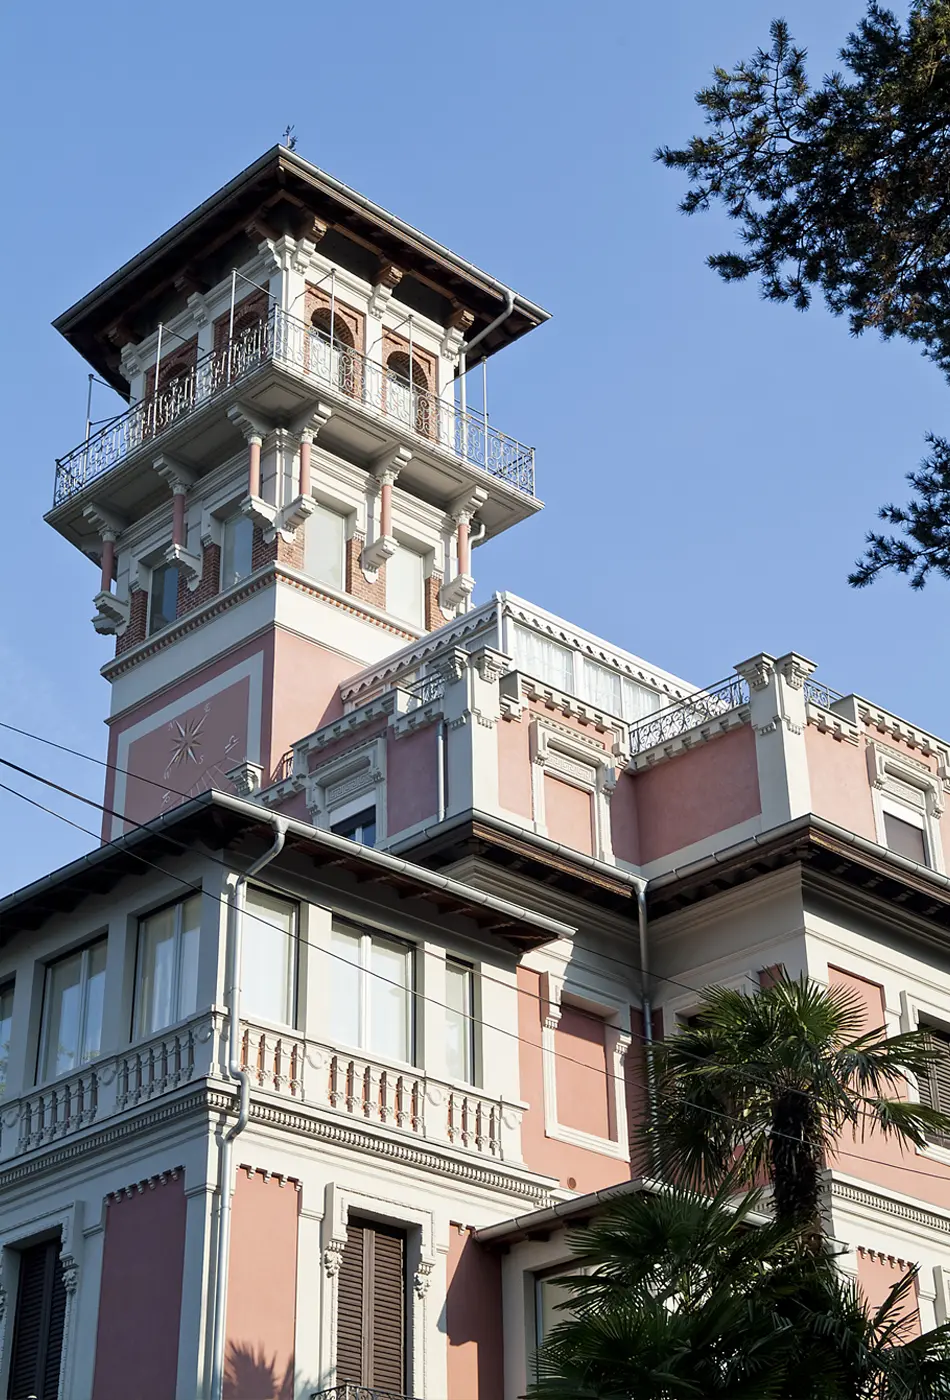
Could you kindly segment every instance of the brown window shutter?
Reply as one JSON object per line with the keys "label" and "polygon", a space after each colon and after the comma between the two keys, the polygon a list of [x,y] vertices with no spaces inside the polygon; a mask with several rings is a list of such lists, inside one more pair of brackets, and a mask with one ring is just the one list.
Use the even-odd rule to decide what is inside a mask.
{"label": "brown window shutter", "polygon": [[338,1283],[337,1348],[337,1384],[348,1383],[401,1394],[405,1384],[405,1235],[398,1230],[366,1223],[352,1222],[348,1226]]}
{"label": "brown window shutter", "polygon": [[[940,1058],[931,1064],[928,1074],[919,1076],[918,1085],[921,1101],[930,1106],[950,1115],[950,1035],[931,1026],[928,1030],[931,1044],[941,1052]],[[939,1133],[931,1133],[930,1136],[934,1141],[946,1146],[950,1144],[950,1137]]]}
{"label": "brown window shutter", "polygon": [[337,1384],[350,1383],[360,1385],[364,1383],[363,1354],[364,1240],[366,1232],[363,1226],[350,1224],[347,1229],[347,1241],[343,1252],[338,1281],[337,1359]]}
{"label": "brown window shutter", "polygon": [[21,1252],[9,1387],[9,1400],[24,1400],[31,1395],[40,1400],[57,1400],[66,1306],[66,1293],[59,1256],[60,1240],[53,1240]]}
{"label": "brown window shutter", "polygon": [[370,1383],[376,1388],[402,1394],[405,1383],[405,1238],[399,1232],[376,1229],[374,1233],[374,1259],[371,1316],[369,1320],[372,1338],[372,1375]]}

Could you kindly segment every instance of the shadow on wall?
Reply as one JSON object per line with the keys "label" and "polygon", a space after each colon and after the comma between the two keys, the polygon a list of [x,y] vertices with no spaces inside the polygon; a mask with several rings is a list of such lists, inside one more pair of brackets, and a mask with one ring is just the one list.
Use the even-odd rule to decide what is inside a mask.
{"label": "shadow on wall", "polygon": [[268,1361],[262,1346],[256,1350],[248,1346],[229,1344],[225,1365],[225,1373],[223,1390],[224,1400],[294,1400],[294,1373],[292,1360],[287,1366],[282,1376],[278,1376],[276,1354]]}

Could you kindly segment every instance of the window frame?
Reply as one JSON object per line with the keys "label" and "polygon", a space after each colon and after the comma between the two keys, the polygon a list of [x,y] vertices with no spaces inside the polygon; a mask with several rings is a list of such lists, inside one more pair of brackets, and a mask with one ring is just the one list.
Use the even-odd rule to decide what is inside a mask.
{"label": "window frame", "polygon": [[[10,1042],[8,1040],[6,1060],[0,1053],[0,1102],[6,1095],[9,1066],[9,1046],[12,1041],[15,1000],[15,978],[10,978],[0,983],[0,1028],[6,1018],[3,1014],[4,999],[9,995],[10,1001],[9,1021],[10,1025]],[[0,1040],[0,1047],[2,1047],[2,1040]]]}
{"label": "window frame", "polygon": [[446,975],[450,968],[465,972],[467,980],[467,1009],[461,1013],[449,1005],[448,988],[446,987],[445,1007],[446,1015],[460,1015],[467,1021],[464,1040],[467,1072],[460,1077],[449,1073],[447,1063],[446,1070],[448,1078],[463,1085],[474,1088],[479,1086],[480,1079],[478,1058],[477,1017],[477,974],[475,965],[463,959],[452,956],[446,956]]}
{"label": "window frame", "polygon": [[[331,833],[345,837],[369,848],[376,848],[379,834],[377,807],[375,799],[371,805],[360,805],[366,800],[364,798],[341,806],[344,815],[332,814],[336,820],[331,820],[328,828]],[[362,836],[351,835],[349,831],[339,831],[339,827],[353,825],[353,832],[361,832],[369,826],[369,822],[362,822],[358,819],[368,816],[372,812],[372,823],[374,838],[372,842],[363,841]],[[347,808],[354,808],[351,813]]]}
{"label": "window frame", "polygon": [[[220,590],[225,591],[236,586],[254,572],[253,558],[254,524],[250,517],[239,509],[230,513],[221,521],[220,570]],[[229,528],[232,532],[239,523],[250,529],[250,550],[247,571],[230,580],[226,579],[225,571],[227,558]]]}
{"label": "window frame", "polygon": [[[348,512],[328,504],[323,499],[313,498],[314,510],[308,518],[304,528],[303,553],[303,572],[321,586],[342,593],[347,590],[346,549],[349,527]],[[311,524],[318,511],[331,516],[340,521],[339,563],[339,582],[334,581],[316,572],[309,566],[313,556],[308,551],[314,547],[309,544],[309,533]]]}
{"label": "window frame", "polygon": [[89,973],[90,954],[95,947],[104,946],[106,953],[106,964],[103,971],[107,976],[108,966],[108,934],[104,933],[91,939],[79,946],[53,958],[43,964],[44,973],[39,1035],[34,1083],[38,1086],[53,1083],[79,1073],[102,1056],[101,1038],[102,1026],[100,1024],[100,1047],[97,1054],[86,1059],[79,1058],[71,1068],[52,1075],[46,1072],[50,1030],[50,1011],[51,975],[54,968],[75,957],[80,957],[80,1012],[77,1039],[79,1057],[86,1039],[88,1009],[87,996],[90,978]]}
{"label": "window frame", "polygon": [[[146,626],[146,636],[150,637],[178,620],[178,596],[181,572],[180,568],[177,564],[164,561],[151,566],[148,595],[148,608]],[[155,595],[156,580],[158,575],[167,576],[173,572],[176,576],[175,596],[175,613],[173,617],[164,619],[160,625],[154,625]]]}
{"label": "window frame", "polygon": [[420,631],[425,631],[426,597],[426,581],[431,551],[424,547],[419,548],[417,541],[409,541],[396,536],[397,554],[411,555],[413,559],[418,561],[420,586],[419,595],[419,618],[408,617],[394,610],[390,594],[390,585],[394,556],[388,560],[386,568],[386,612],[397,620]]}
{"label": "window frame", "polygon": [[[191,1019],[197,1014],[197,1005],[201,1003],[197,993],[200,982],[200,958],[203,912],[201,905],[203,891],[199,890],[177,900],[169,901],[138,916],[136,924],[136,936],[131,1019],[131,1044],[139,1044],[163,1033],[171,1028]],[[180,1012],[181,1000],[181,979],[182,909],[193,900],[197,900],[199,905],[199,916],[197,924],[198,940],[198,961],[196,971],[196,1009],[183,1016],[178,1014],[161,1027],[152,1026],[146,1031],[140,1028],[140,999],[142,983],[143,953],[143,926],[150,920],[157,917],[173,907],[176,911],[173,985],[175,989],[175,999],[176,1011]]]}
{"label": "window frame", "polygon": [[[245,892],[244,919],[254,918],[247,907],[247,898],[255,892],[286,905],[291,911],[292,932],[286,936],[273,925],[269,926],[274,934],[281,937],[288,937],[291,944],[288,997],[291,1018],[285,1021],[274,1021],[248,1012],[245,1005],[241,1013],[256,1024],[283,1030],[297,1030],[300,1017],[299,1008],[300,986],[300,945],[301,911],[300,901],[262,885],[255,884],[248,886]],[[243,996],[246,1001],[247,994],[245,990]]]}
{"label": "window frame", "polygon": [[[416,1011],[417,979],[417,944],[383,930],[335,919],[331,923],[330,951],[332,968],[338,968],[341,956],[333,950],[332,941],[334,932],[360,940],[359,962],[347,964],[357,971],[359,982],[357,1026],[357,1039],[355,1044],[341,1042],[339,1048],[365,1058],[378,1059],[408,1068],[417,1069],[417,1016]],[[409,1058],[387,1057],[368,1044],[368,1034],[371,1030],[371,979],[376,975],[372,968],[372,947],[374,942],[396,946],[404,953],[407,970],[406,991],[406,1040]],[[333,982],[332,973],[328,983],[332,994]],[[334,1048],[338,1048],[335,1037],[331,1037]]]}

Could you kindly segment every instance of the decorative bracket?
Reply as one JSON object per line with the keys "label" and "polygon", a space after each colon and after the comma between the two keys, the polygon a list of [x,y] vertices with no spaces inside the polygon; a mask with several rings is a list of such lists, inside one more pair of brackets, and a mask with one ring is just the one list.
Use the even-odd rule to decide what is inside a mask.
{"label": "decorative bracket", "polygon": [[123,631],[129,622],[130,612],[130,599],[121,598],[109,591],[100,591],[93,599],[96,612],[92,619],[94,629],[101,635],[113,635]]}
{"label": "decorative bracket", "polygon": [[262,783],[263,771],[261,765],[255,764],[246,760],[226,772],[225,776],[232,784],[237,796],[248,798],[259,792]]}
{"label": "decorative bracket", "polygon": [[189,591],[196,589],[201,578],[203,562],[201,557],[191,553],[182,545],[173,543],[166,550],[164,556],[165,562],[176,566],[186,579]]}
{"label": "decorative bracket", "polygon": [[154,459],[152,463],[153,468],[166,483],[173,492],[187,492],[194,484],[197,479],[197,475],[195,471],[177,459],[166,454],[162,454]]}
{"label": "decorative bracket", "polygon": [[471,574],[458,574],[448,582],[443,584],[439,591],[439,602],[443,610],[458,608],[464,605],[472,595],[476,582]]}
{"label": "decorative bracket", "polygon": [[368,303],[369,314],[376,319],[381,319],[392,295],[394,289],[402,279],[404,273],[402,269],[390,262],[385,262],[381,266]]}

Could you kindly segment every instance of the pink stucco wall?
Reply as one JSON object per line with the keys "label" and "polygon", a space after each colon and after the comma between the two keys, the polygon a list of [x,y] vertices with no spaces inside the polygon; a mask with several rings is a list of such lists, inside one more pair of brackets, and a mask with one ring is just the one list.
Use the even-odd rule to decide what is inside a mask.
{"label": "pink stucco wall", "polygon": [[533,817],[532,804],[531,771],[529,752],[529,725],[526,719],[516,720],[504,720],[496,726],[499,771],[498,775],[499,803],[503,809],[519,815],[530,821]]}
{"label": "pink stucco wall", "polygon": [[262,722],[269,744],[265,758],[269,770],[293,742],[343,714],[338,685],[362,667],[360,662],[307,640],[295,633],[278,628],[274,638],[272,683],[268,688],[266,676]]}
{"label": "pink stucco wall", "polygon": [[224,1400],[292,1400],[295,1393],[294,1373],[299,1195],[294,1183],[239,1168],[233,1205],[230,1267],[228,1279]]}
{"label": "pink stucco wall", "polygon": [[[885,1301],[890,1291],[913,1266],[908,1261],[859,1247],[857,1252],[858,1280],[861,1293],[869,1311],[876,1311]],[[913,1290],[907,1295],[896,1315],[907,1320],[907,1328],[898,1340],[904,1342],[921,1334],[916,1281]]]}
{"label": "pink stucco wall", "polygon": [[640,862],[646,864],[756,816],[761,812],[754,730],[746,724],[674,758],[626,778],[635,786],[640,845]]}
{"label": "pink stucco wall", "polygon": [[409,733],[397,739],[390,730],[387,742],[387,812],[388,834],[392,835],[427,819],[435,819],[438,812],[438,741],[437,726],[433,724],[423,729]]}
{"label": "pink stucco wall", "polygon": [[165,1400],[176,1393],[186,1217],[184,1182],[181,1173],[154,1181],[127,1197],[123,1192],[107,1203],[92,1400]]}
{"label": "pink stucco wall", "polygon": [[524,1158],[530,1169],[556,1179],[563,1187],[583,1193],[600,1189],[629,1178],[630,1172],[628,1163],[592,1150],[561,1142],[546,1135],[543,1093],[540,997],[540,973],[521,966],[518,970],[520,1097],[529,1105],[523,1117],[522,1140]]}
{"label": "pink stucco wall", "polygon": [[451,1223],[449,1227],[449,1249],[447,1263],[447,1289],[445,1307],[445,1328],[447,1344],[447,1400],[497,1400],[504,1392],[504,1365],[501,1256],[479,1245],[463,1225]]}
{"label": "pink stucco wall", "polygon": [[578,1008],[564,1004],[555,1034],[555,1071],[557,1094],[558,1118],[562,1124],[602,1138],[609,1138],[608,1069],[605,1050],[605,1027],[603,1022]]}
{"label": "pink stucco wall", "polygon": [[[866,1131],[846,1132],[841,1136],[836,1151],[830,1156],[830,1164],[842,1172],[873,1184],[927,1201],[950,1210],[950,1167],[930,1156],[922,1159],[913,1147],[904,1148],[894,1136],[886,1136],[870,1127]],[[884,1000],[882,987],[851,970],[829,966],[830,985],[846,987],[857,995],[864,1007],[864,1018],[861,1033],[872,1030],[882,1025]],[[907,1096],[894,1091],[899,1096]]]}
{"label": "pink stucco wall", "polygon": [[544,774],[544,789],[545,823],[548,837],[576,851],[589,855],[593,854],[593,810],[591,793],[565,782],[550,774]]}
{"label": "pink stucco wall", "polygon": [[610,801],[611,844],[615,857],[635,865],[640,864],[640,842],[636,784],[631,773],[622,773]]}
{"label": "pink stucco wall", "polygon": [[869,839],[877,840],[864,743],[855,744],[839,740],[809,724],[805,732],[805,745],[808,766],[812,812]]}

